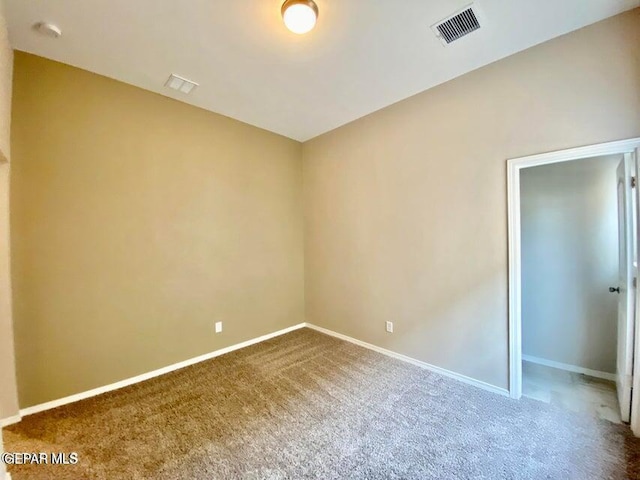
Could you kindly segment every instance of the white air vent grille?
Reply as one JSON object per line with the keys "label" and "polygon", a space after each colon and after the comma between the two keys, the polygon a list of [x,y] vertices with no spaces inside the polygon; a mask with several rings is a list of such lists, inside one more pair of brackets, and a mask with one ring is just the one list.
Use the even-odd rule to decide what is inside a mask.
{"label": "white air vent grille", "polygon": [[431,27],[443,43],[447,45],[474,31],[478,30],[481,26],[479,20],[479,16],[474,6],[469,6]]}
{"label": "white air vent grille", "polygon": [[164,85],[170,88],[179,91],[185,94],[189,94],[198,84],[194,82],[174,74],[172,73]]}

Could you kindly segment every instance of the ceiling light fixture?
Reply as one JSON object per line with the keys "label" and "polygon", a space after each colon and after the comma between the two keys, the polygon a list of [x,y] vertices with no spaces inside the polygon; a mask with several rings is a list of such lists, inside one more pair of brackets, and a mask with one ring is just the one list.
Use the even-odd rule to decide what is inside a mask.
{"label": "ceiling light fixture", "polygon": [[289,30],[297,34],[305,34],[313,29],[317,20],[319,11],[316,3],[312,0],[286,0],[283,4],[281,10],[282,17],[285,24]]}

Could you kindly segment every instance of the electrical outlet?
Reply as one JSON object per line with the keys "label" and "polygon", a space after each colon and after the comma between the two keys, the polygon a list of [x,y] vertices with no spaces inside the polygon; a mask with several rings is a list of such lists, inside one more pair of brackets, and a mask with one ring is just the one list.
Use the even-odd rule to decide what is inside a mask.
{"label": "electrical outlet", "polygon": [[387,321],[386,324],[386,331],[389,333],[393,333],[393,322]]}
{"label": "electrical outlet", "polygon": [[221,333],[223,328],[222,326],[222,322],[220,321],[215,323],[215,333]]}

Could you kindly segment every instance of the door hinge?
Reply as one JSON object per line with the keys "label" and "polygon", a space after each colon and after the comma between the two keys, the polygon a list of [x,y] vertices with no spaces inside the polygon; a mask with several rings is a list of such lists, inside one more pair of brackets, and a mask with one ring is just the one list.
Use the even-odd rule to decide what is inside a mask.
{"label": "door hinge", "polygon": [[637,286],[637,277],[634,277],[633,280],[632,284],[635,289]]}
{"label": "door hinge", "polygon": [[631,188],[635,188],[636,186],[636,178],[637,177],[633,176],[631,178]]}

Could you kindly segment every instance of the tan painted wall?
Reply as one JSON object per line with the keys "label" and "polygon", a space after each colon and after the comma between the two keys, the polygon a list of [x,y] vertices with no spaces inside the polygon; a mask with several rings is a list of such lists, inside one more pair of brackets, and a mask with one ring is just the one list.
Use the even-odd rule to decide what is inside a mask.
{"label": "tan painted wall", "polygon": [[[15,335],[20,406],[25,407],[114,382],[302,322],[304,318],[301,144],[294,141],[91,73],[23,53],[15,53],[14,102],[12,136],[13,157],[11,194]],[[224,333],[214,335],[214,321],[224,321]]]}
{"label": "tan painted wall", "polygon": [[10,156],[10,135],[11,113],[12,83],[13,61],[13,51],[10,46],[6,22],[4,16],[4,1],[0,0],[0,150],[8,160]]}
{"label": "tan painted wall", "polygon": [[521,191],[522,325],[522,353],[526,355],[598,371],[612,373],[616,372],[618,295],[608,292],[609,286],[618,286],[618,233],[617,168],[624,155],[612,155],[583,160],[566,162],[523,169],[521,173]]}
{"label": "tan painted wall", "polygon": [[0,0],[0,418],[16,415],[18,411],[14,355],[11,297],[9,231],[9,170],[10,148],[11,100],[13,61],[13,52],[9,44],[2,0]]}
{"label": "tan painted wall", "polygon": [[[368,116],[304,144],[306,311],[308,321],[500,387],[507,387],[507,227],[506,162],[508,158],[640,135],[640,10],[635,10],[551,41],[488,66]],[[395,321],[395,334],[385,334],[384,321]]]}
{"label": "tan painted wall", "polygon": [[[507,384],[506,225],[505,160],[509,157],[640,135],[640,62],[638,50],[640,21],[638,9],[523,52],[376,113],[300,146],[297,142],[87,72],[21,53],[16,55],[13,122],[12,229],[15,331],[20,403],[24,407],[93,388],[303,321],[306,294],[306,320],[504,388]],[[304,160],[305,252],[303,260],[301,155]],[[212,331],[214,320],[224,320],[225,332],[217,337]],[[396,334],[384,333],[385,320],[395,321]]]}

